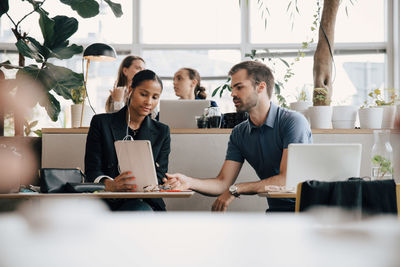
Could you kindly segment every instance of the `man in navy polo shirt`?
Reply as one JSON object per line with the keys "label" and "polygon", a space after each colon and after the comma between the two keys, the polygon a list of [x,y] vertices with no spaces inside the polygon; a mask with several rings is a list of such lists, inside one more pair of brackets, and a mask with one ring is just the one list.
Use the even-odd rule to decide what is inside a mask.
{"label": "man in navy polo shirt", "polygon": [[[217,211],[225,211],[231,202],[242,194],[249,195],[265,191],[265,186],[270,185],[284,186],[286,182],[286,176],[288,145],[292,143],[312,143],[312,136],[309,124],[303,115],[277,106],[270,101],[274,86],[274,78],[270,69],[264,63],[253,61],[245,61],[232,67],[229,73],[231,77],[232,97],[237,111],[246,111],[249,115],[249,119],[236,126],[231,133],[225,161],[220,172],[216,178],[202,179],[189,177],[182,174],[167,174],[166,183],[177,189],[190,189],[205,194],[219,196],[213,205],[212,210]],[[255,170],[261,181],[234,184],[245,159]],[[288,199],[268,199],[269,211],[285,211],[294,210],[294,200]]]}

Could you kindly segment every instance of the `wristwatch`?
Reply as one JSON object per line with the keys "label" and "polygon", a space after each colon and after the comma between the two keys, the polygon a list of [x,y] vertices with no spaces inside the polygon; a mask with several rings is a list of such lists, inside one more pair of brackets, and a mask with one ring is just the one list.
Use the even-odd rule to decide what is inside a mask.
{"label": "wristwatch", "polygon": [[231,185],[229,188],[229,190],[230,194],[238,198],[240,195],[237,191],[238,189],[239,188],[235,185]]}

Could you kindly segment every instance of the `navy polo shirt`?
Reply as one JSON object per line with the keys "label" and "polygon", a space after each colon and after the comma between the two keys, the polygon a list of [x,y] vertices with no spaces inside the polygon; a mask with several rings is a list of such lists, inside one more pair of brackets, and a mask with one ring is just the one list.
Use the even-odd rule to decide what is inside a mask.
{"label": "navy polo shirt", "polygon": [[271,106],[264,124],[258,127],[253,124],[249,119],[236,126],[232,131],[230,138],[226,155],[226,159],[243,163],[246,159],[255,170],[260,179],[266,179],[272,176],[279,174],[280,170],[280,166],[283,150],[287,148],[290,143],[312,143],[312,136],[310,127],[308,122],[302,114],[279,107],[271,102]]}

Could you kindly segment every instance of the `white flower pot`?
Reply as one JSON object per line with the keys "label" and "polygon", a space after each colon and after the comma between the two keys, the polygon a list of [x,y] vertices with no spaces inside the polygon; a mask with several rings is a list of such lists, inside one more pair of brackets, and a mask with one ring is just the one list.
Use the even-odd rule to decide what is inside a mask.
{"label": "white flower pot", "polygon": [[307,119],[308,117],[308,116],[307,112],[308,108],[312,106],[312,102],[308,101],[297,101],[299,102],[294,102],[290,103],[290,109],[302,113]]}
{"label": "white flower pot", "polygon": [[[72,128],[76,128],[81,126],[80,124],[81,116],[82,104],[73,104],[75,105],[71,105],[71,126]],[[82,127],[86,127],[90,126],[90,122],[94,114],[90,106],[86,105],[85,104],[84,110]]]}
{"label": "white flower pot", "polygon": [[335,106],[333,107],[332,120],[332,124],[333,128],[342,129],[352,129],[354,128],[357,115],[357,108],[356,106],[352,106],[348,105],[350,106]]}
{"label": "white flower pot", "polygon": [[371,129],[380,129],[382,124],[383,110],[383,108],[378,107],[374,107],[372,108],[364,108],[359,110],[360,129],[361,128],[366,129],[370,128]]}
{"label": "white flower pot", "polygon": [[332,107],[330,106],[313,106],[308,108],[308,113],[310,120],[311,128],[316,129],[331,129],[332,127]]}
{"label": "white flower pot", "polygon": [[394,123],[396,112],[396,106],[392,105],[387,105],[389,106],[382,106],[383,110],[383,113],[382,124],[381,128],[390,128],[388,129],[394,128]]}

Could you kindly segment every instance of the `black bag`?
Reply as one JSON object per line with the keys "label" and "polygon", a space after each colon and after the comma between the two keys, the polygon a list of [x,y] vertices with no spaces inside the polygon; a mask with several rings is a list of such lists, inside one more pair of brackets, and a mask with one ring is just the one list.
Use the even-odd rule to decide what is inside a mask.
{"label": "black bag", "polygon": [[84,182],[85,176],[80,169],[76,168],[72,169],[56,168],[41,168],[40,171],[40,189],[42,193],[60,193],[65,192],[65,186],[67,182],[74,183],[80,183]]}
{"label": "black bag", "polygon": [[101,183],[73,183],[67,182],[64,188],[66,193],[92,193],[96,191],[102,191],[105,189],[105,185]]}

